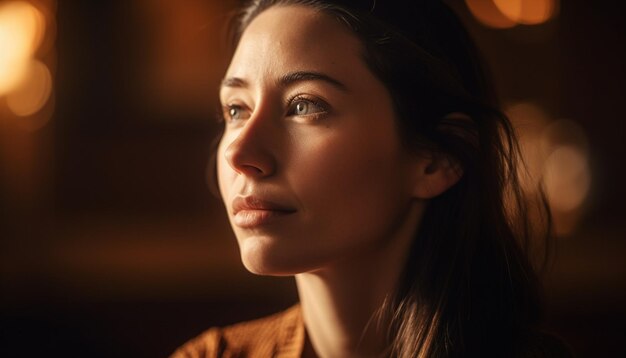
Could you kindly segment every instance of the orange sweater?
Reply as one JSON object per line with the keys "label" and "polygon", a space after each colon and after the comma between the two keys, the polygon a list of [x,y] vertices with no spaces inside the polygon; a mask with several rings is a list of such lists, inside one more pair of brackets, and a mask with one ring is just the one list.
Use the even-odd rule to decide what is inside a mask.
{"label": "orange sweater", "polygon": [[284,311],[267,317],[222,328],[212,328],[186,343],[172,354],[170,358],[227,358],[260,357],[293,358],[300,357],[304,345],[305,335],[300,306],[296,305]]}
{"label": "orange sweater", "polygon": [[[222,328],[212,328],[186,343],[172,354],[169,358],[255,358],[299,358],[302,353],[305,341],[305,329],[300,305],[298,304],[282,312],[267,317]],[[537,332],[531,336],[526,345],[515,357],[536,358],[573,357],[571,349],[555,336],[544,333]]]}

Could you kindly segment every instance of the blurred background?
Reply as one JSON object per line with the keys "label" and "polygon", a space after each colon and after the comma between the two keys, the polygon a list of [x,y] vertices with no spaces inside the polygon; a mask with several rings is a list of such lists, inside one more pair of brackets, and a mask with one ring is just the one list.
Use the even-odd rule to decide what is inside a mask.
{"label": "blurred background", "polygon": [[[226,14],[237,2],[210,0],[143,0],[123,1],[1,0],[0,9],[0,356],[34,356],[151,357],[166,356],[188,339],[207,328],[261,316],[292,305],[297,299],[292,279],[255,277],[244,270],[221,203],[210,194],[204,178],[211,141],[216,131],[217,88],[226,64],[220,53],[220,33]],[[483,50],[505,110],[517,127],[530,169],[523,181],[525,191],[542,181],[550,201],[557,236],[554,262],[545,275],[548,329],[561,335],[579,356],[626,357],[626,145],[624,102],[626,91],[626,23],[617,2],[572,0],[449,0]]]}

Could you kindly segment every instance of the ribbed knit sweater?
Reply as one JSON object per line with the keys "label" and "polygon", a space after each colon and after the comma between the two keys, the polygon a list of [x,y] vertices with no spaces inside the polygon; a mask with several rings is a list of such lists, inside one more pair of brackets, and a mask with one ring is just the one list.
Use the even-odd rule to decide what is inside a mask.
{"label": "ribbed knit sweater", "polygon": [[222,328],[212,328],[186,343],[172,354],[170,358],[236,358],[250,357],[295,358],[300,357],[304,345],[305,335],[300,306],[296,305],[284,311],[267,317]]}

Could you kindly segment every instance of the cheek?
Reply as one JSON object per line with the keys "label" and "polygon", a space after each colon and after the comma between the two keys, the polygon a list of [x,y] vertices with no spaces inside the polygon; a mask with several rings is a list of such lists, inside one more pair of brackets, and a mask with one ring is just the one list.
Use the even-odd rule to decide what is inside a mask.
{"label": "cheek", "polygon": [[225,158],[224,153],[226,147],[227,137],[223,137],[218,146],[216,156],[216,163],[217,177],[218,185],[221,196],[224,200],[228,198],[227,194],[233,181],[235,178],[236,174]]}
{"label": "cheek", "polygon": [[367,130],[362,132],[342,131],[336,135],[325,137],[308,144],[307,155],[302,154],[300,160],[296,160],[299,170],[295,171],[290,181],[298,188],[297,192],[304,196],[302,199],[311,221],[329,231],[334,231],[328,236],[357,236],[364,233],[381,234],[392,226],[395,217],[410,197],[407,190],[406,168],[402,161],[399,145],[394,135],[388,132]]}

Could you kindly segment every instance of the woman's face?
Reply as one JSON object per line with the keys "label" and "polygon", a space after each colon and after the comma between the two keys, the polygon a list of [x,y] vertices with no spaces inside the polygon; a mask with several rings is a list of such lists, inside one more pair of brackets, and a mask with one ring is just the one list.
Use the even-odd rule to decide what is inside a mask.
{"label": "woman's face", "polygon": [[378,248],[393,237],[411,204],[412,158],[401,145],[389,93],[363,62],[361,44],[340,22],[329,16],[302,6],[275,6],[257,16],[244,32],[223,81],[220,96],[225,119],[225,131],[218,149],[218,178],[220,190],[247,269],[257,274],[284,275],[317,270],[344,258]]}

